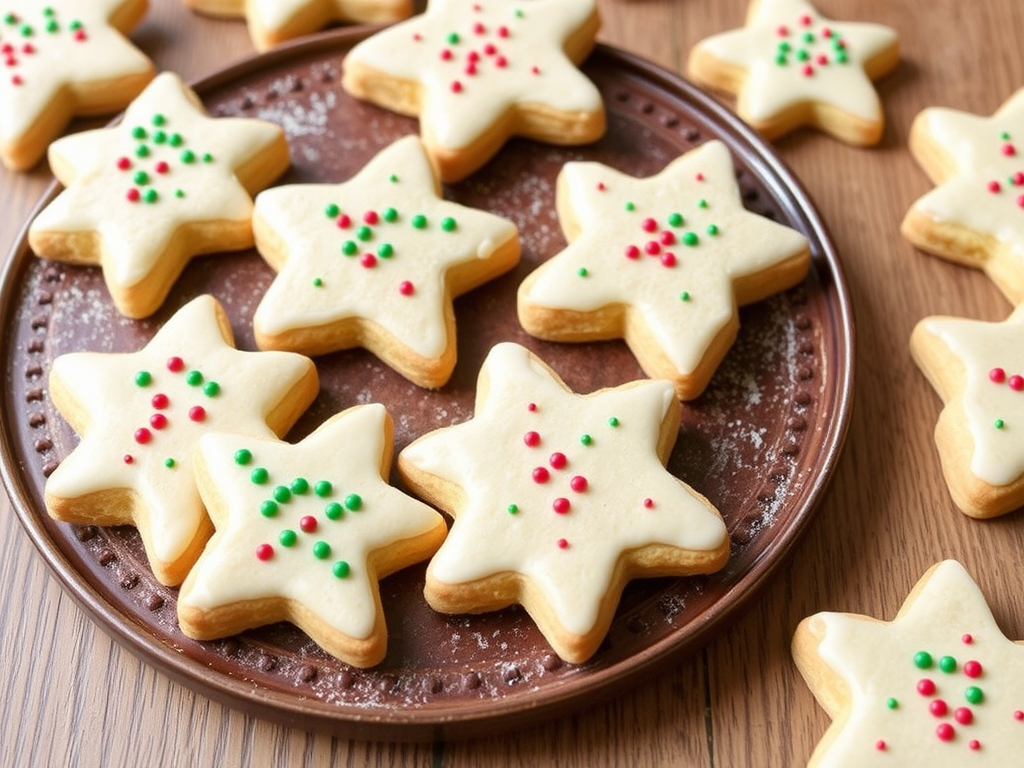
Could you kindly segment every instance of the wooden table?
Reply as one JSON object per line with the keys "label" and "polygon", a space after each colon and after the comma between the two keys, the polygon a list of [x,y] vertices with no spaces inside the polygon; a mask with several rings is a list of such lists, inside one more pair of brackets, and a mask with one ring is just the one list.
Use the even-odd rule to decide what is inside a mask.
{"label": "wooden table", "polygon": [[[819,610],[844,610],[890,619],[924,569],[943,558],[957,558],[976,576],[1007,636],[1024,639],[1024,595],[1014,568],[1024,550],[1024,521],[1019,513],[987,522],[971,521],[954,508],[943,483],[931,434],[941,404],[909,357],[906,344],[913,325],[925,315],[941,313],[1001,321],[1012,308],[984,276],[918,253],[898,236],[898,225],[907,207],[931,186],[905,149],[910,122],[920,109],[935,104],[990,115],[1024,80],[1024,7],[1016,0],[964,3],[957,0],[819,0],[819,10],[837,19],[879,21],[900,31],[903,61],[879,86],[889,121],[880,147],[857,150],[807,130],[777,142],[778,151],[808,189],[835,238],[855,304],[858,344],[855,408],[848,441],[834,481],[805,536],[762,594],[715,643],[619,698],[522,733],[463,743],[401,744],[351,742],[263,722],[209,701],[139,662],[94,625],[61,590],[21,529],[6,498],[0,498],[0,742],[2,765],[266,765],[599,766],[792,766],[804,764],[829,723],[792,663],[788,645],[798,620]],[[693,43],[710,34],[741,25],[747,0],[598,0],[604,17],[603,40],[640,54],[680,72]],[[196,78],[252,51],[243,24],[193,17],[179,0],[152,0],[150,16],[132,37],[163,68]],[[45,164],[26,174],[0,173],[0,252],[6,254],[50,176]]]}

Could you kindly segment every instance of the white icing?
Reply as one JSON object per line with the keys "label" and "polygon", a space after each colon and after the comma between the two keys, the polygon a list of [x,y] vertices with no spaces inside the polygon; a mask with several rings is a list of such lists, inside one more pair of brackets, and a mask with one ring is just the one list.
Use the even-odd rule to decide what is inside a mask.
{"label": "white icing", "polygon": [[[342,184],[288,185],[264,191],[256,199],[257,216],[269,227],[274,247],[284,249],[286,262],[255,312],[254,327],[259,335],[276,335],[289,330],[316,328],[359,316],[370,320],[422,358],[438,358],[455,340],[444,319],[452,313],[450,291],[445,289],[448,269],[490,258],[498,248],[517,238],[516,225],[500,217],[441,199],[432,169],[418,137],[408,136],[380,152],[354,178]],[[370,240],[362,241],[356,236],[368,210],[378,214]],[[341,248],[347,241],[359,246],[356,255],[344,256]],[[411,224],[415,215],[426,215],[427,225],[421,229]],[[386,258],[375,255],[384,244],[392,246],[393,254]],[[385,221],[384,212],[391,207],[398,213],[395,222]],[[350,216],[351,224],[346,229],[337,226],[340,215]],[[441,223],[449,217],[456,222],[453,231],[444,231]],[[330,204],[341,209],[338,216],[330,217],[324,212]],[[406,295],[399,290],[404,280],[412,283],[412,293]],[[363,266],[364,255],[371,254],[373,267]]]}
{"label": "white icing", "polygon": [[[801,233],[749,212],[743,207],[729,150],[716,139],[676,159],[656,176],[639,180],[597,163],[566,163],[558,185],[580,226],[581,232],[573,242],[539,269],[529,290],[519,292],[520,307],[539,307],[587,312],[620,303],[638,312],[673,365],[683,374],[694,371],[714,338],[736,311],[733,280],[768,269],[806,251],[809,243]],[[666,231],[673,233],[674,244],[659,246],[658,255],[649,255],[643,249]],[[697,246],[686,246],[681,239],[690,231],[698,236]],[[670,226],[667,218],[677,212],[685,219],[681,226]],[[636,259],[626,258],[626,249],[632,244],[642,251]],[[665,266],[660,258],[667,252],[675,256],[675,266]],[[642,226],[648,218],[656,219],[657,229],[649,233]],[[708,234],[709,224],[717,226],[717,234]]]}
{"label": "white icing", "polygon": [[[959,563],[946,560],[925,576],[923,590],[906,605],[891,623],[849,614],[821,613],[813,617],[824,625],[824,639],[817,650],[822,660],[840,677],[850,691],[849,717],[833,713],[835,737],[827,749],[819,748],[810,761],[818,768],[870,768],[874,766],[919,766],[960,768],[970,765],[1010,766],[1019,764],[1024,747],[1024,720],[1015,719],[1013,712],[1024,709],[1024,647],[1003,637],[978,587]],[[935,663],[927,670],[914,665],[915,655],[922,650],[931,654]],[[976,686],[984,693],[982,702],[974,705],[964,698],[967,687]],[[936,664],[945,655],[957,660],[956,672],[942,672]],[[922,695],[916,688],[921,679],[930,679],[937,686],[934,695]],[[982,674],[974,679],[964,672],[964,663],[974,660],[981,663]],[[945,742],[936,735],[940,723],[954,727],[954,739]],[[963,706],[971,710],[973,721],[965,725],[958,722],[954,712]],[[947,713],[939,717],[931,713],[928,706],[937,699],[947,703]],[[889,697],[896,699],[896,709],[887,707]],[[978,741],[978,750],[970,749],[971,740]],[[878,749],[877,742],[884,741],[885,749]],[[965,643],[963,635],[970,635],[971,643]]]}
{"label": "white icing", "polygon": [[[8,143],[21,137],[53,103],[62,89],[92,82],[114,80],[120,77],[141,75],[154,70],[151,61],[108,22],[129,0],[46,0],[6,0],[0,8],[0,46],[12,45],[12,52],[5,51],[0,59],[5,62],[0,83],[0,143]],[[19,22],[6,23],[7,14],[14,14]],[[69,28],[74,20],[82,23],[79,31]],[[48,31],[47,24],[51,19],[56,25],[54,32]],[[22,35],[22,28],[31,27],[31,36]],[[69,108],[66,102],[56,106],[63,111]],[[43,12],[48,6],[54,14],[48,17]],[[14,77],[20,78],[21,84],[15,84]],[[25,45],[31,45],[30,52],[25,51]]]}
{"label": "white icing", "polygon": [[[431,135],[441,147],[458,149],[468,146],[484,134],[499,119],[517,106],[543,107],[563,112],[595,113],[603,109],[599,91],[566,56],[563,49],[566,40],[594,15],[594,0],[524,0],[514,3],[491,0],[431,0],[425,13],[380,32],[355,46],[345,58],[396,78],[422,84],[420,117],[426,134]],[[480,58],[472,75],[466,73],[467,57],[474,50]],[[458,43],[447,42],[451,33],[458,34]],[[494,54],[484,52],[487,44],[495,46]],[[452,51],[451,59],[441,58],[444,50]],[[474,25],[483,24],[483,33],[475,33]],[[456,80],[462,88],[458,93],[451,88]],[[500,28],[508,29],[508,36],[499,36]]]}
{"label": "white icing", "polygon": [[[251,218],[252,198],[235,176],[235,170],[282,140],[282,129],[271,123],[252,119],[208,118],[191,92],[174,73],[162,73],[128,107],[124,120],[114,128],[94,130],[62,138],[51,146],[51,152],[74,171],[66,189],[37,216],[30,228],[36,231],[79,232],[98,231],[103,241],[103,271],[107,282],[128,288],[147,279],[184,228],[222,221],[245,222]],[[129,201],[126,194],[133,188],[143,193],[151,188],[159,194],[157,202]],[[208,251],[216,248],[208,231],[194,240]],[[137,185],[133,174],[141,171],[148,174],[149,182]],[[150,154],[142,159],[136,155],[136,148],[144,143]],[[127,171],[117,167],[119,158],[128,158],[131,166]],[[133,138],[133,129],[145,128],[147,139]],[[184,162],[181,155],[188,150],[195,154],[193,162]],[[160,144],[153,140],[158,131],[163,131],[167,140]],[[156,114],[166,119],[160,127],[152,124]],[[164,174],[155,170],[162,161],[169,166]],[[207,153],[213,161],[202,160]]]}
{"label": "white icing", "polygon": [[[756,120],[768,120],[795,105],[808,101],[829,104],[867,120],[876,121],[882,117],[878,96],[864,70],[865,63],[897,43],[894,29],[877,24],[833,21],[823,16],[806,0],[755,0],[745,27],[706,38],[697,45],[719,60],[747,69],[748,74],[738,94],[738,111]],[[792,50],[783,66],[777,62],[780,42],[788,42]],[[844,42],[846,63],[839,62],[831,42],[837,38]],[[800,50],[808,51],[810,58],[806,61],[797,60],[796,55]],[[807,42],[801,38],[807,31],[814,35],[813,41]],[[822,31],[827,28],[833,36],[825,39]],[[803,72],[807,65],[814,71],[809,76]],[[826,63],[820,63],[817,56],[826,56]],[[781,36],[780,28],[785,28],[789,33]]]}
{"label": "white icing", "polygon": [[[391,487],[381,477],[381,460],[385,447],[385,408],[380,404],[356,406],[335,416],[298,444],[226,434],[206,434],[199,443],[203,462],[213,483],[210,507],[222,509],[223,519],[214,520],[218,530],[183,585],[178,604],[207,610],[237,602],[282,597],[301,603],[333,630],[361,640],[370,636],[376,622],[376,574],[369,572],[366,559],[372,553],[397,542],[419,537],[436,530],[442,518],[433,509]],[[261,506],[278,486],[290,486],[297,477],[308,481],[309,489],[280,504],[274,517],[263,516]],[[251,471],[259,466],[268,470],[270,479],[261,486],[251,481]],[[248,465],[239,465],[234,458],[238,449],[248,449],[253,457]],[[330,544],[330,554],[322,559],[312,553],[315,542]],[[273,556],[261,561],[255,554],[260,544],[271,544]],[[324,513],[330,503],[341,504],[344,511],[337,520]],[[316,529],[306,533],[299,524],[304,515],[316,518]],[[285,547],[279,540],[283,530],[295,531],[295,544]],[[331,569],[341,560],[349,565],[349,574],[341,579]],[[357,494],[362,502],[354,511],[344,505],[349,494]],[[315,492],[316,482],[324,480],[331,484],[331,491],[323,496]]]}
{"label": "white icing", "polygon": [[[1006,381],[997,384],[988,377],[993,368],[1003,368],[1007,380],[1015,374],[1024,376],[1024,304],[1015,310],[1005,321],[998,323],[952,318],[928,318],[922,321],[924,327],[947,347],[950,353],[960,360],[967,372],[962,404],[974,447],[970,468],[973,474],[988,483],[999,486],[1015,482],[1024,472],[1024,391],[1013,390]],[[995,427],[996,419],[1002,420],[1003,428]],[[951,402],[945,407],[957,407],[958,402]]]}
{"label": "white icing", "polygon": [[[87,424],[79,444],[46,481],[45,495],[74,500],[98,492],[130,489],[138,503],[131,513],[148,516],[154,539],[144,542],[150,555],[166,563],[177,560],[195,536],[206,516],[192,473],[192,450],[202,434],[215,430],[274,437],[263,419],[311,373],[312,361],[290,352],[241,352],[224,340],[217,322],[216,300],[202,295],[178,310],[142,350],[131,353],[71,353],[55,359],[50,377],[69,392]],[[199,370],[205,382],[216,382],[220,389],[213,397],[204,393],[202,386],[185,383],[188,371]],[[169,358],[181,356],[185,368],[176,374],[168,369]],[[133,438],[139,428],[149,429],[153,439],[144,445]],[[191,421],[188,411],[195,405],[206,409],[203,421]],[[149,371],[153,381],[147,386],[136,385],[135,376],[141,371]],[[170,403],[164,408],[153,407],[152,397],[159,393],[167,395]],[[157,429],[149,422],[154,413],[166,416],[167,426]],[[174,467],[166,467],[165,459],[174,459]]]}
{"label": "white icing", "polygon": [[[992,117],[982,117],[946,108],[928,108],[919,116],[928,139],[955,163],[954,175],[948,179],[933,179],[941,185],[918,200],[914,207],[930,219],[942,223],[950,222],[983,235],[989,235],[1020,257],[1024,257],[1024,208],[1019,201],[1024,193],[1024,88],[1011,97]],[[995,192],[988,188],[993,182],[999,186]]]}
{"label": "white icing", "polygon": [[[478,400],[473,420],[427,434],[402,451],[401,461],[459,486],[466,497],[447,539],[429,565],[431,575],[444,583],[460,584],[508,571],[520,572],[537,586],[563,626],[572,633],[584,634],[593,628],[616,562],[628,551],[658,543],[686,550],[709,551],[719,548],[727,535],[721,519],[693,496],[693,492],[664,468],[656,452],[657,437],[668,408],[675,407],[673,386],[667,381],[647,381],[588,395],[571,393],[523,347],[508,342],[496,345],[486,359],[480,376],[487,381],[486,397]],[[570,510],[562,515],[552,509],[555,498],[569,499]],[[536,483],[531,473],[540,466],[551,473],[548,482]],[[561,451],[568,462],[560,470],[550,463],[549,456]],[[569,486],[573,477],[584,476],[588,486],[580,493]],[[523,439],[528,431],[537,431],[541,441],[532,448]],[[592,436],[591,445],[581,443],[583,433]],[[507,511],[510,503],[518,506],[515,515]],[[559,539],[566,539],[567,548],[558,547]],[[611,417],[619,419],[616,427],[608,424]]]}

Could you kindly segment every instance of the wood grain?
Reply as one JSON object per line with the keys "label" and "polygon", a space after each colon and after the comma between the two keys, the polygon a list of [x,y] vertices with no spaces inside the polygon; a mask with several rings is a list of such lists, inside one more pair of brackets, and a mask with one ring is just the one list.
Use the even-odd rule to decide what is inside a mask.
{"label": "wood grain", "polygon": [[[845,610],[890,619],[919,576],[938,559],[959,558],[978,580],[1007,636],[1024,639],[1024,591],[1013,567],[1024,550],[1024,520],[1019,513],[988,522],[971,521],[952,507],[930,436],[941,404],[911,361],[906,347],[911,327],[926,314],[945,313],[991,320],[1003,319],[1011,308],[984,276],[919,253],[899,238],[898,225],[908,205],[931,187],[905,148],[910,122],[920,109],[937,104],[990,115],[1024,80],[1024,8],[1018,1],[819,0],[820,11],[838,19],[881,21],[900,31],[903,62],[878,86],[888,114],[883,144],[871,150],[855,149],[806,131],[777,141],[777,150],[805,185],[831,229],[853,294],[858,338],[856,405],[846,450],[815,520],[789,560],[735,624],[707,648],[618,698],[521,733],[461,743],[401,744],[351,742],[259,721],[205,699],[137,661],[100,631],[58,587],[18,524],[5,497],[0,499],[0,702],[0,765],[188,765],[431,766],[730,766],[734,768],[803,765],[828,723],[789,658],[789,637],[800,619],[819,610]],[[603,39],[680,72],[690,48],[701,37],[742,24],[746,0],[599,0],[604,20]],[[152,0],[150,16],[132,38],[164,68],[194,79],[253,51],[241,23],[193,16],[179,0]],[[7,254],[50,177],[44,164],[26,175],[0,171],[0,252]]]}

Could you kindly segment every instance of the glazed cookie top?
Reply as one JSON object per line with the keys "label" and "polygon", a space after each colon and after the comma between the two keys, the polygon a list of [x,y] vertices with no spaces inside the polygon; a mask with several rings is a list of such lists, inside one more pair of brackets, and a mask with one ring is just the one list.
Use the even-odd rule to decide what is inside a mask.
{"label": "glazed cookie top", "polygon": [[1011,483],[1024,474],[1024,305],[1020,305],[1005,321],[996,323],[948,317],[931,317],[921,321],[920,327],[945,347],[944,359],[958,362],[963,369],[963,388],[958,399],[949,403],[947,407],[962,407],[973,444],[970,470],[977,477],[992,485],[1001,486]]}
{"label": "glazed cookie top", "polygon": [[961,767],[967,765],[1009,766],[1017,763],[1024,748],[1024,646],[1007,639],[997,626],[983,596],[966,570],[956,561],[944,561],[927,572],[891,623],[853,614],[819,613],[807,620],[814,634],[821,639],[817,654],[849,692],[848,713],[830,712],[834,719],[830,732],[811,760],[816,768],[891,766]]}
{"label": "glazed cookie top", "polygon": [[420,118],[425,132],[441,147],[455,149],[466,147],[481,137],[513,107],[522,105],[561,112],[592,113],[603,109],[601,95],[565,54],[565,41],[594,17],[594,0],[524,0],[515,4],[493,0],[431,0],[425,13],[383,31],[356,45],[346,59],[403,81],[419,83],[423,89]]}
{"label": "glazed cookie top", "polygon": [[994,115],[985,117],[946,108],[928,108],[918,115],[915,128],[921,130],[924,140],[938,149],[946,161],[944,169],[949,171],[933,179],[939,186],[916,202],[915,207],[937,221],[955,223],[995,240],[1012,250],[1015,255],[1024,259],[1024,129],[1024,89],[1020,89]]}
{"label": "glazed cookie top", "polygon": [[109,21],[124,7],[135,4],[136,0],[47,0],[6,0],[0,7],[0,49],[5,63],[3,75],[0,79],[0,142],[5,144],[23,135],[65,87],[74,89],[89,83],[112,81],[127,74],[152,73],[153,66],[149,59],[129,42]]}
{"label": "glazed cookie top", "polygon": [[[251,192],[237,175],[244,166],[251,177],[257,175],[251,168],[267,153],[274,152],[270,170],[258,175],[274,177],[287,167],[287,153],[282,167],[276,158],[284,138],[283,130],[273,123],[252,119],[208,117],[197,97],[174,73],[161,73],[130,106],[121,124],[65,137],[51,145],[51,165],[67,188],[31,222],[32,232],[97,232],[102,239],[102,264],[106,281],[129,288],[161,272],[158,263],[188,226],[198,228],[225,221],[246,223],[252,216]],[[197,252],[216,250],[218,246],[208,229],[196,241]]]}
{"label": "glazed cookie top", "polygon": [[881,108],[877,94],[865,69],[867,62],[897,44],[895,31],[882,25],[831,20],[823,16],[807,0],[751,0],[745,27],[709,37],[697,44],[717,59],[743,68],[749,73],[737,97],[744,108],[740,111],[755,120],[768,119],[795,105],[805,102],[820,102],[871,121],[881,119]]}
{"label": "glazed cookie top", "polygon": [[391,558],[385,549],[445,528],[438,512],[387,484],[381,475],[390,472],[391,435],[384,406],[370,403],[338,413],[297,444],[232,434],[208,434],[200,442],[201,461],[207,481],[201,484],[217,530],[183,586],[180,600],[186,606],[204,609],[257,600],[284,598],[301,604],[332,629],[356,640],[370,637],[378,621],[377,579],[411,563],[399,551]]}
{"label": "glazed cookie top", "polygon": [[283,265],[254,314],[254,325],[258,336],[274,336],[293,329],[316,328],[357,316],[373,323],[423,358],[439,357],[454,340],[445,317],[452,315],[451,294],[446,275],[452,268],[488,260],[498,248],[517,238],[516,226],[505,218],[445,201],[419,138],[409,135],[381,151],[356,176],[342,184],[285,185],[265,191],[256,198],[256,217],[268,233],[258,235],[257,244],[263,252],[265,240],[282,252]]}
{"label": "glazed cookie top", "polygon": [[802,234],[744,209],[729,149],[720,141],[712,140],[672,162],[656,176],[638,179],[596,162],[566,163],[559,177],[559,211],[568,207],[581,230],[565,249],[540,268],[528,289],[520,290],[519,303],[555,309],[588,312],[612,305],[627,305],[640,312],[653,335],[676,369],[684,373],[695,370],[712,341],[736,312],[734,282],[808,252],[808,242]]}
{"label": "glazed cookie top", "polygon": [[493,347],[481,369],[474,417],[468,422],[426,434],[403,450],[398,461],[458,486],[466,497],[447,539],[430,563],[429,571],[438,581],[456,585],[508,572],[519,572],[536,586],[564,629],[581,636],[593,628],[621,557],[641,547],[659,545],[711,555],[728,539],[724,524],[705,501],[665,469],[659,454],[659,435],[670,408],[677,408],[673,385],[666,381],[642,381],[581,396],[570,391],[547,366],[523,347],[506,341]]}
{"label": "glazed cookie top", "polygon": [[44,489],[48,498],[74,499],[110,491],[130,490],[140,503],[135,513],[146,516],[139,530],[152,530],[152,539],[145,542],[151,561],[174,562],[194,539],[206,514],[198,495],[192,471],[192,452],[201,435],[214,429],[273,438],[274,434],[267,422],[272,413],[316,374],[310,359],[289,352],[245,352],[234,349],[227,318],[213,296],[199,296],[174,314],[143,349],[130,353],[70,353],[55,359],[49,381],[69,394],[71,408],[84,423],[79,444],[48,478]]}

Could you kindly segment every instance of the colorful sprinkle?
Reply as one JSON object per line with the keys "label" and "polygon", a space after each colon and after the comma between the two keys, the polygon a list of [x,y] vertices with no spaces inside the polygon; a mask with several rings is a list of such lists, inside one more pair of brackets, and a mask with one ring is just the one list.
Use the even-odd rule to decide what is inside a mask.
{"label": "colorful sprinkle", "polygon": [[333,574],[338,578],[345,578],[349,576],[351,571],[349,563],[345,561],[336,561],[332,567]]}
{"label": "colorful sprinkle", "polygon": [[336,502],[330,502],[325,506],[324,513],[327,518],[331,520],[339,520],[343,515],[344,509],[340,503]]}
{"label": "colorful sprinkle", "polygon": [[267,469],[262,467],[258,467],[253,469],[250,475],[250,479],[252,483],[259,485],[265,484],[269,479],[269,473]]}
{"label": "colorful sprinkle", "polygon": [[250,450],[242,448],[236,451],[234,457],[235,463],[242,466],[248,465],[252,460],[252,454]]}
{"label": "colorful sprinkle", "polygon": [[329,481],[321,480],[314,485],[314,492],[317,496],[322,498],[330,495],[334,489],[332,485]]}
{"label": "colorful sprinkle", "polygon": [[331,547],[329,543],[321,540],[313,544],[312,551],[314,555],[317,559],[325,559],[329,557],[331,553]]}
{"label": "colorful sprinkle", "polygon": [[346,495],[344,501],[344,505],[347,510],[352,511],[357,511],[362,508],[363,501],[360,495],[353,493]]}
{"label": "colorful sprinkle", "polygon": [[255,553],[257,558],[262,561],[270,560],[273,557],[274,553],[273,547],[268,544],[264,543],[257,546]]}

